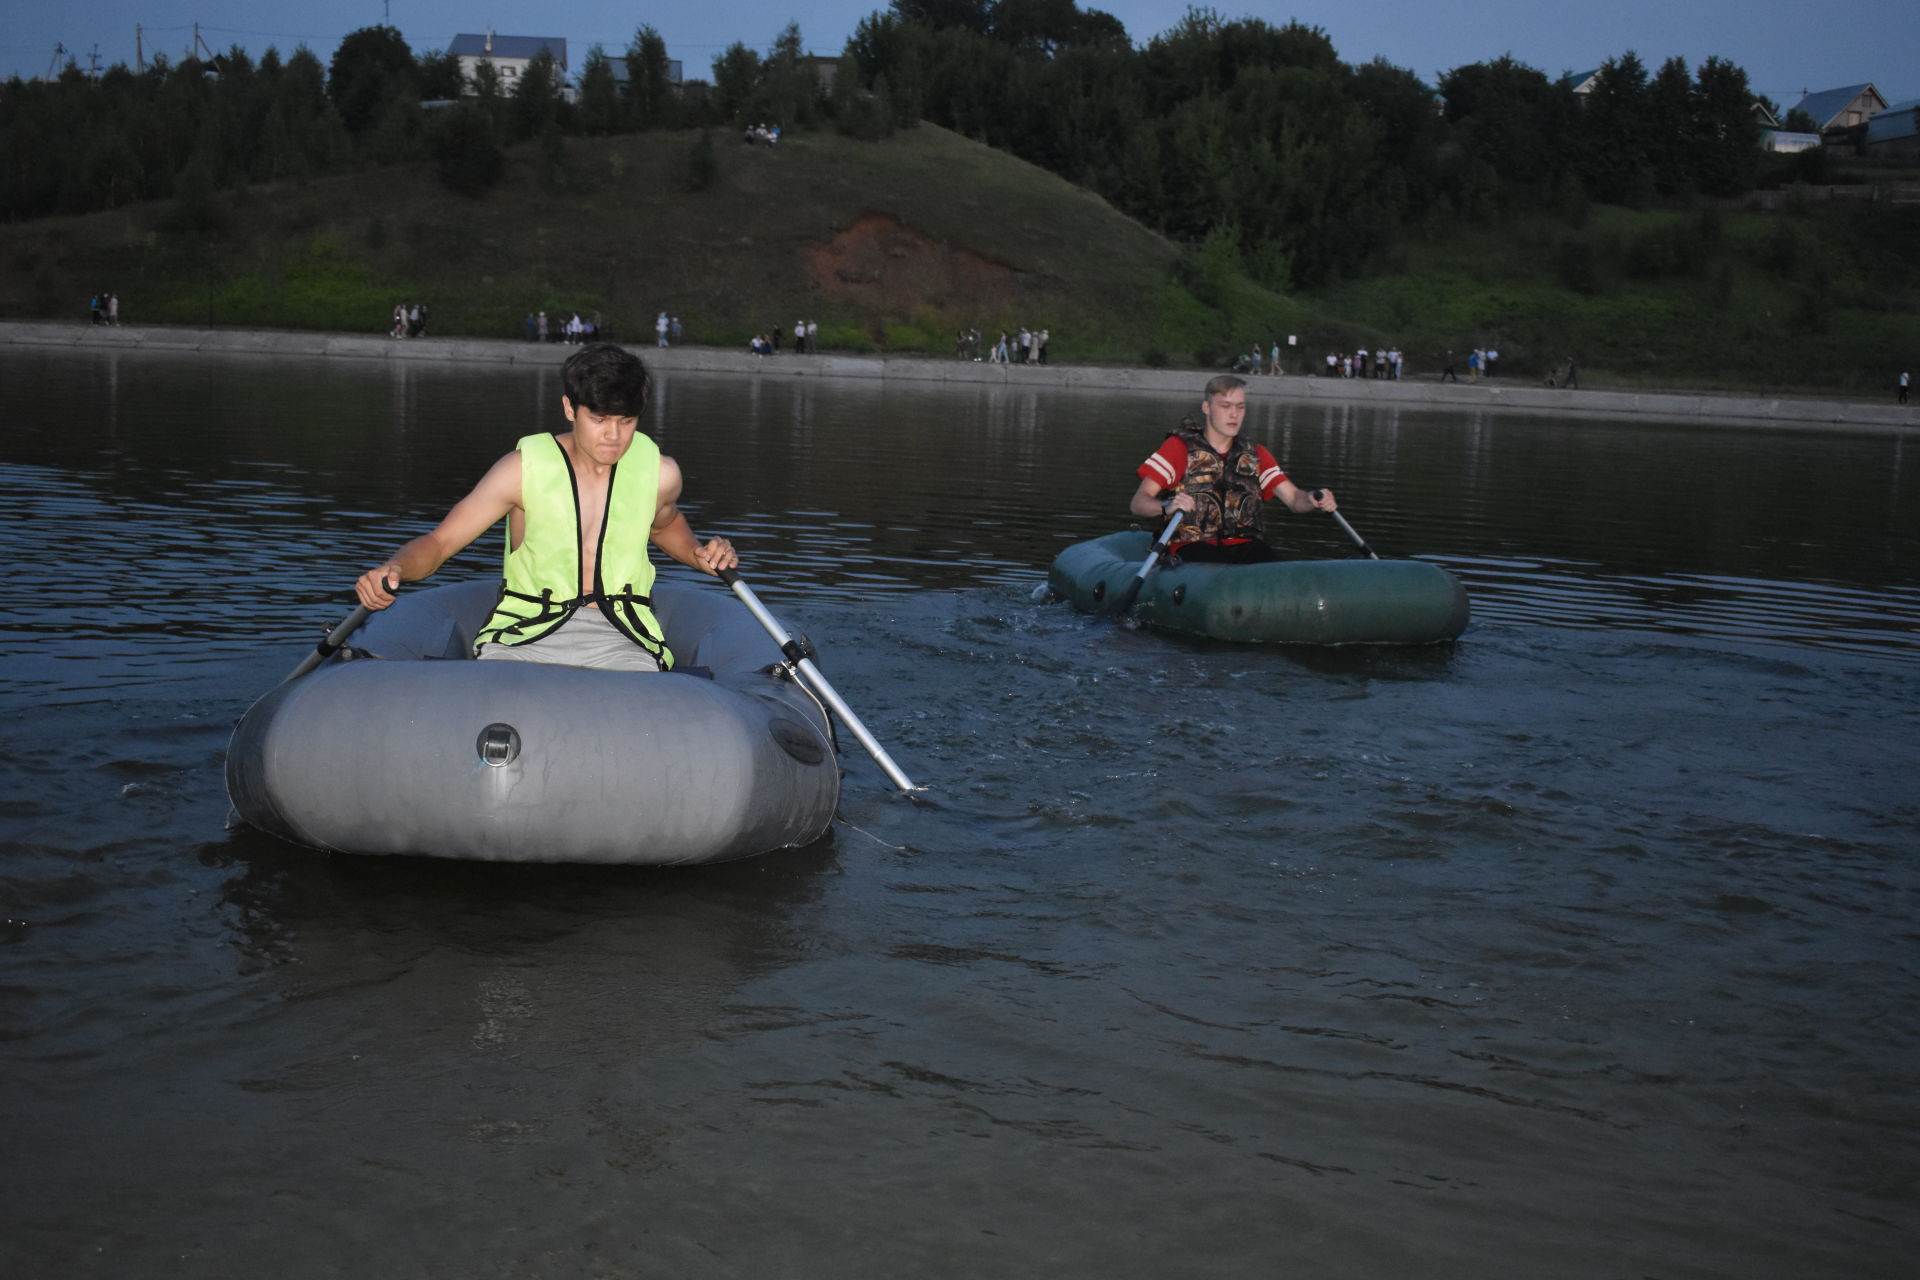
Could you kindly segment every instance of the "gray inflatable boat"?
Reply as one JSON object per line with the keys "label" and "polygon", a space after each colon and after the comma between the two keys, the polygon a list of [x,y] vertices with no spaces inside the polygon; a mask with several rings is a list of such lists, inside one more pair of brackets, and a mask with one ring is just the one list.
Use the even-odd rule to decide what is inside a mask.
{"label": "gray inflatable boat", "polygon": [[285,839],[324,850],[523,862],[679,864],[721,861],[809,843],[826,832],[837,804],[841,780],[827,713],[782,664],[782,653],[746,610],[719,591],[657,583],[652,605],[676,658],[676,672],[654,675],[470,658],[473,634],[492,610],[498,584],[480,581],[408,593],[355,631],[344,654],[272,690],[249,709],[234,730],[227,758],[228,795],[240,820]]}

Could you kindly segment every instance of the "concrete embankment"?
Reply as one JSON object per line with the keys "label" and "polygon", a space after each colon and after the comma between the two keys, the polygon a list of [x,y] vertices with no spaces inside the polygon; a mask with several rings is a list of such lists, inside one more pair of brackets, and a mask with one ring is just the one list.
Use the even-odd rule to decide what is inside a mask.
{"label": "concrete embankment", "polygon": [[[1255,398],[1469,411],[1520,411],[1537,415],[1651,419],[1663,421],[1908,430],[1920,427],[1920,404],[1897,405],[1890,389],[1884,401],[1872,403],[1821,398],[1556,389],[1500,379],[1443,384],[1430,375],[1394,381],[1292,376],[1249,378]],[[538,366],[558,365],[573,347],[476,338],[408,338],[316,332],[88,325],[83,323],[0,321],[0,344],[106,350],[267,355],[389,361],[406,360]],[[1093,365],[1014,366],[920,356],[783,353],[766,359],[736,349],[634,346],[657,371],[786,378],[818,377],[1101,391],[1141,391],[1174,396],[1195,396],[1205,379],[1200,371]]]}

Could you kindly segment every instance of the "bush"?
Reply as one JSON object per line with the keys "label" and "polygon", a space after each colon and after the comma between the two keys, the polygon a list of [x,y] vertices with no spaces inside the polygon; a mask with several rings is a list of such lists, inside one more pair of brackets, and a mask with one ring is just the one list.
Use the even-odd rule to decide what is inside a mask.
{"label": "bush", "polygon": [[709,190],[716,178],[718,165],[710,128],[702,130],[683,161],[679,177],[680,188],[689,194]]}
{"label": "bush", "polygon": [[1584,240],[1570,239],[1561,244],[1558,251],[1558,266],[1560,277],[1565,286],[1574,292],[1591,296],[1601,292],[1601,278],[1597,253],[1592,244]]}
{"label": "bush", "polygon": [[191,234],[212,234],[223,230],[229,222],[228,212],[216,192],[210,168],[202,157],[196,156],[182,168],[175,183],[173,204],[164,220],[168,229]]}
{"label": "bush", "polygon": [[430,148],[439,180],[451,191],[476,199],[498,183],[505,171],[505,156],[494,135],[492,124],[486,115],[473,106],[463,104],[439,113],[430,141]]}

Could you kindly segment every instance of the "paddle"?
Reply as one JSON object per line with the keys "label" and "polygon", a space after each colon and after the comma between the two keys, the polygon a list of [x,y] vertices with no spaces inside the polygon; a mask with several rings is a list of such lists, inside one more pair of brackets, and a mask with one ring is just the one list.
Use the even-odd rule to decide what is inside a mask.
{"label": "paddle", "polygon": [[1175,511],[1161,535],[1153,545],[1138,571],[1120,594],[1101,612],[1104,617],[1118,617],[1123,615],[1132,607],[1146,579],[1165,557],[1167,548],[1179,526],[1188,517],[1186,512]]}
{"label": "paddle", "polygon": [[[342,647],[346,638],[368,618],[372,611],[362,604],[356,607],[317,644],[313,652],[307,655],[302,661],[281,683],[288,683],[305,675],[327,660]],[[397,592],[398,583],[385,584],[390,594]]]}
{"label": "paddle", "polygon": [[[1336,510],[1327,512],[1358,548],[1370,558],[1377,560],[1381,558],[1354,529],[1344,517]],[[1317,489],[1312,492],[1315,498],[1320,497],[1323,491]]]}
{"label": "paddle", "polygon": [[904,792],[919,790],[896,764],[814,665],[806,648],[791,636],[761,603],[734,568],[719,571],[720,577],[768,632],[792,666],[805,680],[807,687],[827,705],[845,723],[898,789]]}

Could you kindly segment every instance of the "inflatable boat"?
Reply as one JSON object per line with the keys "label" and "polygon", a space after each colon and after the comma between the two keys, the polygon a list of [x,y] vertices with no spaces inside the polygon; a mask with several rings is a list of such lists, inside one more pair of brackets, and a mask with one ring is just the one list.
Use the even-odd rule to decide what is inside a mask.
{"label": "inflatable boat", "polygon": [[391,608],[372,614],[337,655],[269,692],[246,712],[233,733],[227,760],[228,793],[239,820],[291,841],[323,850],[520,862],[679,864],[721,861],[809,843],[827,831],[839,798],[840,776],[829,716],[750,613],[718,590],[657,583],[652,606],[677,661],[673,673],[643,674],[471,658],[473,635],[494,607],[498,583],[479,581],[407,593]]}
{"label": "inflatable boat", "polygon": [[[1173,633],[1239,642],[1321,645],[1363,644],[1419,644],[1450,640],[1464,631],[1470,613],[1465,589],[1453,575],[1433,564],[1409,559],[1290,560],[1243,566],[1171,561],[1146,577],[1132,610],[1141,625]],[[1154,543],[1154,534],[1136,529],[1070,545],[1054,561],[1049,574],[1050,591],[1083,612],[1101,613],[1130,586]]]}

